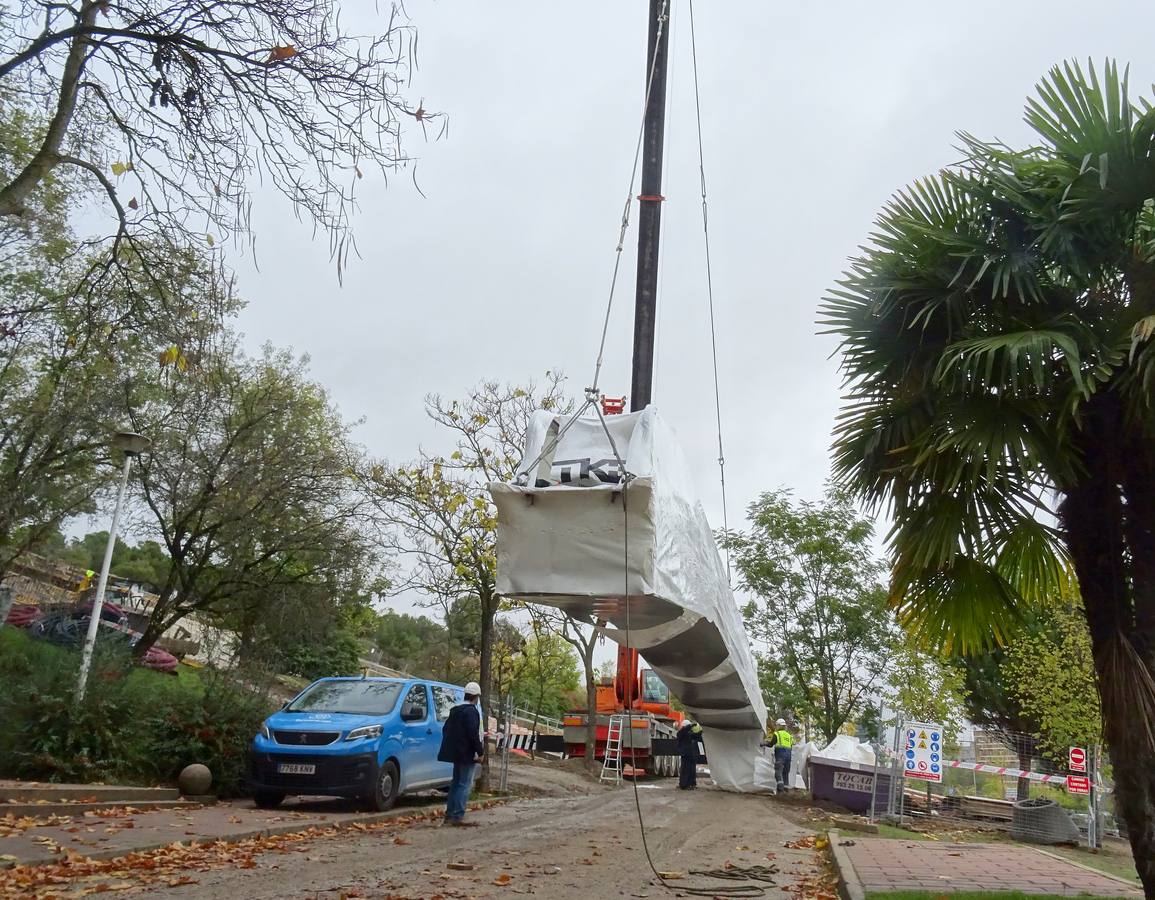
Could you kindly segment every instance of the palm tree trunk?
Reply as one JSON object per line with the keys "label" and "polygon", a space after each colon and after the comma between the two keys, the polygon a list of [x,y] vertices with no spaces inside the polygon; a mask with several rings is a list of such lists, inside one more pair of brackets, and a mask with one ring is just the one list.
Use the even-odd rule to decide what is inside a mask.
{"label": "palm tree trunk", "polygon": [[[1059,511],[1067,547],[1075,567],[1092,644],[1107,741],[1115,767],[1117,808],[1126,824],[1136,864],[1147,898],[1155,898],[1155,728],[1150,700],[1155,662],[1155,613],[1151,609],[1150,559],[1135,564],[1137,555],[1150,552],[1150,522],[1136,521],[1155,508],[1145,506],[1154,499],[1153,486],[1131,467],[1126,453],[1129,442],[1118,441],[1118,416],[1100,406],[1085,424],[1080,449],[1085,472],[1078,485],[1068,491]],[[1129,484],[1126,506],[1119,484]],[[1127,547],[1129,537],[1139,545]]]}
{"label": "palm tree trunk", "polygon": [[[1129,734],[1118,744],[1111,738],[1111,747],[1121,747],[1123,752],[1111,754],[1115,765],[1117,804],[1127,824],[1136,864],[1148,897],[1155,897],[1155,564],[1155,447],[1146,435],[1139,434],[1127,445],[1122,485],[1126,502],[1124,528],[1128,548],[1131,579],[1133,620],[1127,636],[1134,653],[1133,664],[1139,667],[1138,677],[1128,692],[1132,694]],[[1135,703],[1135,693],[1148,702]]]}

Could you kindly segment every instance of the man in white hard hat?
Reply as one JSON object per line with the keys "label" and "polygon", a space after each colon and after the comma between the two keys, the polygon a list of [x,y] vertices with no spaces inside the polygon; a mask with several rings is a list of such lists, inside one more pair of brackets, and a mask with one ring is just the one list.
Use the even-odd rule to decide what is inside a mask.
{"label": "man in white hard hat", "polygon": [[773,747],[775,774],[778,793],[788,789],[791,764],[793,737],[784,718],[778,718],[775,724],[775,729],[763,746]]}
{"label": "man in white hard hat", "polygon": [[481,690],[479,683],[471,682],[464,687],[464,702],[453,707],[443,729],[442,742],[438,757],[439,761],[453,763],[453,778],[448,793],[444,824],[454,826],[465,826],[464,818],[475,772],[478,764],[484,761],[484,746],[481,736],[480,712],[478,706]]}

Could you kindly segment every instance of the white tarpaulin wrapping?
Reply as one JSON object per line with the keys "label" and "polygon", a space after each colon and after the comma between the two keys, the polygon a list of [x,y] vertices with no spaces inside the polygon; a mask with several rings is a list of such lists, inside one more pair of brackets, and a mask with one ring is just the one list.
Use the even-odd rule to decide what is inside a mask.
{"label": "white tarpaulin wrapping", "polygon": [[[519,484],[492,484],[491,489],[498,512],[498,592],[558,607],[585,621],[607,620],[607,635],[624,644],[628,603],[630,645],[638,649],[704,730],[703,738],[714,782],[732,790],[755,790],[754,763],[764,730],[765,711],[746,634],[708,523],[672,431],[651,407],[637,413],[599,418],[580,418],[566,429],[570,419],[540,410],[531,421]],[[624,488],[619,457],[631,477]]]}

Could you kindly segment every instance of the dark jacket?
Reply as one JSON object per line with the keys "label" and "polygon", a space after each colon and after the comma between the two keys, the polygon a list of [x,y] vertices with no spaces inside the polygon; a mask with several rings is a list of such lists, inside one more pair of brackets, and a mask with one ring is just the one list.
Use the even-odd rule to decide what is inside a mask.
{"label": "dark jacket", "polygon": [[462,703],[453,708],[443,727],[442,743],[438,755],[438,760],[443,762],[467,764],[475,762],[475,757],[484,755],[484,747],[480,738],[480,716],[477,706],[471,703]]}
{"label": "dark jacket", "polygon": [[680,755],[685,756],[695,756],[698,754],[697,741],[700,734],[700,727],[686,723],[677,731],[676,738],[676,745]]}

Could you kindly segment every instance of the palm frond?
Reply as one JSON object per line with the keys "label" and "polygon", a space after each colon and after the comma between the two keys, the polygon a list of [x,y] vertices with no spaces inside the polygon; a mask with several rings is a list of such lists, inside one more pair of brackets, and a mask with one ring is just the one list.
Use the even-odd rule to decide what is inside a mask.
{"label": "palm frond", "polygon": [[1028,603],[1040,605],[1053,602],[1058,599],[1077,597],[1078,589],[1073,577],[1073,569],[1057,530],[1033,518],[1024,518],[1015,527],[1004,531],[995,536],[995,569],[1020,598]]}
{"label": "palm frond", "polygon": [[903,626],[917,633],[927,646],[943,652],[972,653],[1003,644],[1023,620],[1024,601],[994,568],[971,558],[959,556],[949,567],[933,571],[922,571],[900,565],[895,568],[892,579],[890,599]]}
{"label": "palm frond", "polygon": [[935,376],[935,382],[943,383],[957,375],[954,387],[961,390],[994,391],[1012,396],[1037,395],[1053,387],[1055,363],[1061,364],[1078,389],[1084,390],[1080,350],[1077,340],[1062,330],[1041,328],[986,335],[956,342],[944,348]]}

